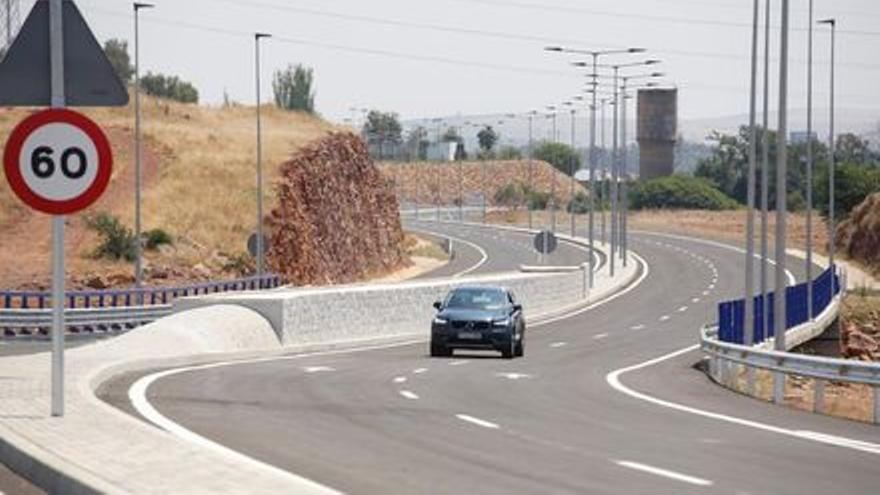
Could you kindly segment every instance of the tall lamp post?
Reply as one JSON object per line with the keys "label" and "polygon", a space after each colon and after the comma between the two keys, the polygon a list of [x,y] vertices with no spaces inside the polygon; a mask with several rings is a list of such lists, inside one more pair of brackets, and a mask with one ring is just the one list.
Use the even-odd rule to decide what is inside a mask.
{"label": "tall lamp post", "polygon": [[575,187],[576,135],[576,110],[574,101],[567,101],[562,104],[570,108],[570,144],[572,153],[569,159],[569,165],[570,185],[568,209],[570,220],[570,233],[571,237],[575,237],[576,233],[576,222],[574,209],[572,207],[574,203]]}
{"label": "tall lamp post", "polygon": [[[534,193],[534,160],[533,137],[533,124],[534,118],[537,114],[537,111],[532,111],[528,113],[528,184],[530,193]],[[533,229],[533,209],[527,197],[526,199],[527,203],[526,205],[528,212],[528,225],[530,230]]]}
{"label": "tall lamp post", "polygon": [[[812,321],[814,317],[813,296],[813,175],[814,162],[813,149],[813,44],[814,18],[814,0],[809,0],[808,44],[807,77],[807,138],[806,161],[806,201],[807,205],[806,220],[806,252],[805,269],[807,284],[807,298],[808,318]],[[757,0],[755,0],[757,10]]]}
{"label": "tall lamp post", "polygon": [[134,15],[135,87],[135,181],[135,283],[138,304],[143,304],[143,267],[142,220],[141,210],[142,206],[142,167],[140,89],[139,42],[139,18],[140,10],[154,8],[154,4],[135,2],[133,6]]}
{"label": "tall lamp post", "polygon": [[[556,172],[555,168],[551,172],[551,196],[550,200],[551,216],[551,232],[555,233],[557,224],[556,222],[557,218],[557,200],[556,198],[557,188]],[[549,116],[552,120],[552,142],[557,143],[557,117],[558,107],[551,105],[546,108],[553,113]]]}
{"label": "tall lamp post", "polygon": [[265,264],[264,228],[263,199],[263,183],[262,156],[262,133],[261,110],[261,75],[260,52],[260,40],[271,37],[271,35],[264,33],[255,33],[254,37],[255,43],[255,68],[256,90],[256,116],[257,138],[257,235],[256,243],[257,265],[257,276],[260,277],[264,276]]}
{"label": "tall lamp post", "polygon": [[[775,351],[786,352],[786,289],[786,265],[787,175],[787,140],[788,124],[787,120],[788,102],[789,17],[790,11],[789,0],[781,0],[781,23],[779,105],[778,144],[776,175],[776,210],[777,214],[775,248],[775,290],[774,307]],[[774,403],[784,403],[785,375],[777,372],[774,376]]]}
{"label": "tall lamp post", "polygon": [[[754,272],[755,194],[757,147],[757,134],[756,123],[758,48],[759,0],[753,0],[753,20],[752,33],[749,114],[750,132],[748,155],[747,190],[747,200],[746,245],[744,303],[745,308],[744,323],[744,340],[746,345],[752,345],[755,325],[754,298]],[[752,379],[750,374],[749,381],[749,387],[751,388]]]}
{"label": "tall lamp post", "polygon": [[[830,117],[829,140],[830,159],[829,172],[829,217],[828,221],[829,241],[829,265],[834,273],[836,273],[835,264],[835,246],[836,232],[835,207],[835,174],[836,162],[835,153],[836,147],[835,124],[835,91],[836,19],[832,18],[819,21],[819,25],[825,25],[829,26],[831,30],[830,57]],[[834,292],[834,283],[831,284],[831,295],[833,298]]]}

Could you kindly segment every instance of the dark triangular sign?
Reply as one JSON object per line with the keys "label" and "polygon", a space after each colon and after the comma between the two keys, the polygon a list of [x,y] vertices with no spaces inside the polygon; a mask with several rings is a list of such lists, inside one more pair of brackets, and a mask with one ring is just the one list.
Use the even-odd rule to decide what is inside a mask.
{"label": "dark triangular sign", "polygon": [[[128,93],[78,9],[72,0],[63,0],[64,57],[66,106],[85,107],[125,106],[128,102]],[[0,65],[0,106],[51,106],[49,35],[49,0],[37,0],[20,31]]]}

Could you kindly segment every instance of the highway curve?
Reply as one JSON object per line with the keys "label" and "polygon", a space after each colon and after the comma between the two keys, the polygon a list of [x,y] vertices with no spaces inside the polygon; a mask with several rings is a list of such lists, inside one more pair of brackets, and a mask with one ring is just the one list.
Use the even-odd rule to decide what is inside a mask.
{"label": "highway curve", "polygon": [[[713,318],[717,300],[740,294],[742,255],[720,245],[658,235],[638,234],[631,244],[650,266],[643,282],[628,293],[586,312],[529,330],[525,358],[507,362],[490,355],[458,353],[451,359],[430,359],[423,343],[375,349],[299,356],[180,372],[155,382],[148,391],[149,402],[163,415],[198,434],[254,458],[348,493],[751,493],[834,493],[847,486],[847,493],[875,493],[880,483],[880,432],[874,427],[780,408],[736,395],[712,384],[694,368],[702,356],[691,348],[697,341],[699,327]],[[682,351],[651,366],[650,360]],[[617,371],[640,364],[645,366],[622,374]]]}

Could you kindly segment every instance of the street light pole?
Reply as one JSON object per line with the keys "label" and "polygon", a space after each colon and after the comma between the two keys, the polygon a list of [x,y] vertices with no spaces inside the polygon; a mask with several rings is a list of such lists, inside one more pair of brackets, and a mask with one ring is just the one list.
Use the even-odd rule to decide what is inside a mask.
{"label": "street light pole", "polygon": [[[788,76],[789,42],[789,0],[781,0],[781,37],[780,60],[779,103],[778,144],[776,176],[776,210],[777,214],[775,248],[775,290],[774,307],[775,351],[786,352],[786,265],[787,177],[787,162],[788,152],[787,148]],[[785,374],[776,372],[774,376],[774,403],[784,403]]]}
{"label": "street light pole", "polygon": [[[835,76],[836,36],[836,19],[824,19],[818,23],[828,25],[831,27],[830,90],[830,117],[829,140],[830,161],[829,170],[829,217],[828,221],[829,241],[829,265],[834,273],[836,273],[835,262],[835,243],[837,230],[835,216],[835,176],[836,160],[835,155],[836,147],[835,124]],[[831,296],[833,299],[834,293],[834,283],[831,284]]]}
{"label": "street light pole", "polygon": [[765,12],[763,91],[763,124],[762,147],[761,194],[761,253],[760,280],[762,299],[762,322],[763,334],[766,339],[770,321],[769,315],[768,270],[769,202],[769,152],[770,144],[769,121],[769,92],[770,88],[769,81],[770,38],[771,0],[766,0]]}
{"label": "street light pole", "polygon": [[137,295],[137,302],[140,306],[144,303],[142,290],[143,286],[143,255],[141,214],[142,202],[142,167],[140,87],[139,42],[139,10],[153,8],[152,4],[135,2],[133,6],[134,13],[135,90],[135,147],[134,151],[135,159],[135,278],[135,284]]}
{"label": "street light pole", "polygon": [[[528,114],[528,181],[530,194],[534,194],[534,172],[533,149],[533,122],[535,113],[537,112],[533,111]],[[529,204],[529,199],[526,197],[528,214],[528,225],[530,230],[533,229],[533,209],[531,204]]]}
{"label": "street light pole", "polygon": [[257,143],[257,235],[256,243],[257,265],[257,276],[260,277],[264,276],[265,264],[263,196],[262,144],[261,99],[261,76],[260,53],[260,43],[261,39],[270,37],[270,34],[260,33],[255,33],[254,37],[255,43],[256,109]]}
{"label": "street light pole", "polygon": [[[590,140],[589,171],[590,183],[589,187],[590,191],[589,204],[589,221],[588,232],[590,252],[589,256],[590,262],[589,269],[589,286],[592,290],[594,286],[594,277],[593,262],[595,250],[595,219],[596,197],[595,175],[597,166],[596,143],[597,95],[598,91],[597,84],[597,78],[593,77],[592,86],[592,101],[590,107]],[[599,53],[595,52],[591,54],[592,60],[593,74],[597,74]]]}
{"label": "street light pole", "polygon": [[622,78],[621,119],[622,146],[621,151],[622,173],[621,194],[620,203],[621,201],[619,227],[621,232],[620,239],[620,248],[623,267],[627,267],[627,224],[628,202],[627,194],[628,186],[627,182],[628,176],[627,113],[627,84],[628,78]]}
{"label": "street light pole", "polygon": [[806,252],[805,269],[807,284],[807,298],[808,318],[812,321],[814,317],[813,296],[813,186],[813,170],[814,164],[813,145],[813,48],[814,0],[809,0],[807,83],[807,138],[806,161],[806,200],[807,204],[806,219]]}
{"label": "street light pole", "polygon": [[608,178],[608,166],[606,140],[607,121],[606,118],[606,107],[609,101],[607,98],[603,98],[601,102],[601,146],[603,159],[602,162],[602,175],[600,184],[601,196],[603,202],[600,204],[601,208],[601,235],[602,243],[607,243],[607,237],[606,212],[604,208],[604,199],[609,195],[609,191],[606,185]]}
{"label": "street light pole", "polygon": [[[556,200],[557,188],[556,169],[552,166],[551,177],[551,196],[550,200],[551,216],[551,232],[556,233],[557,219],[556,213],[557,207],[557,198]],[[547,108],[552,111],[551,117],[552,121],[552,135],[553,137],[552,142],[557,143],[557,109],[554,105]]]}
{"label": "street light pole", "polygon": [[611,238],[609,256],[609,271],[612,278],[615,276],[615,266],[616,252],[618,244],[618,203],[618,155],[619,113],[619,67],[615,65],[614,69],[613,121],[611,171],[612,172],[611,185]]}
{"label": "street light pole", "polygon": [[759,0],[754,0],[753,5],[752,45],[751,54],[750,95],[750,132],[748,156],[747,199],[746,251],[745,270],[745,292],[744,339],[745,345],[751,345],[753,341],[755,323],[754,302],[754,257],[755,205],[757,138],[756,120],[758,47]]}
{"label": "street light pole", "polygon": [[568,207],[570,220],[570,233],[571,237],[575,237],[576,233],[576,223],[574,207],[575,181],[576,137],[576,110],[572,102],[567,102],[571,104],[572,108],[570,112],[570,137],[572,153],[569,159],[570,187],[570,191]]}

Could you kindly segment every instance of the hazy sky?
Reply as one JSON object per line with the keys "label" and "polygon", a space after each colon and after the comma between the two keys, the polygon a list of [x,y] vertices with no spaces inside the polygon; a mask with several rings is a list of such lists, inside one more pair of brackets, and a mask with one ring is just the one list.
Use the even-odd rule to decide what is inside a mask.
{"label": "hazy sky", "polygon": [[[529,111],[569,99],[585,87],[585,71],[570,66],[578,57],[543,52],[548,43],[585,48],[636,46],[650,49],[646,57],[662,59],[657,69],[669,75],[661,81],[681,86],[680,113],[683,118],[704,118],[747,112],[752,0],[156,0],[157,9],[143,12],[141,30],[142,68],[174,74],[195,82],[205,102],[220,102],[225,89],[233,100],[249,102],[254,98],[253,41],[249,33],[263,31],[276,35],[264,47],[264,94],[271,95],[271,72],[293,61],[315,68],[318,110],[330,119],[341,120],[352,106],[398,111],[404,118]],[[880,0],[815,0],[817,19],[835,15],[839,20],[839,105],[843,108],[880,108]],[[132,31],[131,2],[119,0],[79,0],[79,4],[100,41],[113,37],[131,39]],[[792,107],[805,107],[807,0],[792,0]],[[816,107],[827,106],[828,40],[826,28],[816,31]],[[772,54],[777,59],[779,32],[773,29]],[[779,21],[779,0],[773,0],[774,29]],[[22,19],[33,0],[22,0]],[[627,55],[616,59],[622,62],[646,58]],[[775,95],[777,67],[772,72]]]}

